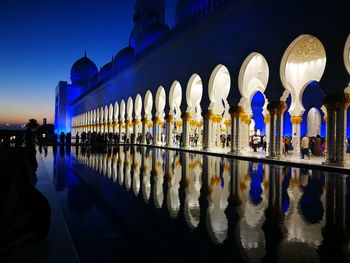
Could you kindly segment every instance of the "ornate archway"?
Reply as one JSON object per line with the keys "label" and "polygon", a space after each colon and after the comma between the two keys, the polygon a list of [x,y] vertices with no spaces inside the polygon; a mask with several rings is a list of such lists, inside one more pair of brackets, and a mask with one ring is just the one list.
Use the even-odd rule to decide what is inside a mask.
{"label": "ornate archway", "polygon": [[291,104],[288,110],[291,116],[291,118],[293,133],[294,148],[296,153],[300,153],[300,125],[302,121],[302,117],[305,110],[302,101],[302,97],[305,89],[311,82],[315,81],[319,82],[324,72],[326,64],[326,52],[321,42],[315,37],[311,35],[301,35],[292,42],[284,53],[280,67],[280,75],[284,88],[291,93]]}
{"label": "ornate archway", "polygon": [[211,116],[209,121],[209,129],[208,144],[209,148],[214,146],[215,147],[225,147],[225,143],[228,137],[230,130],[231,122],[231,118],[229,114],[229,105],[227,100],[230,90],[231,80],[229,72],[227,68],[224,65],[220,64],[215,67],[212,73],[209,80],[208,93],[210,101],[209,110]]}

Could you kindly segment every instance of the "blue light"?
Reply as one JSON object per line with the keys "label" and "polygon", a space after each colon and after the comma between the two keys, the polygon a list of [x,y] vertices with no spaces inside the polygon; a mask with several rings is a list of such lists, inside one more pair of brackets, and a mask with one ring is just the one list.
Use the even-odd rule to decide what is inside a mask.
{"label": "blue light", "polygon": [[255,122],[255,129],[258,130],[258,128],[263,136],[265,133],[265,128],[264,117],[262,113],[262,111],[265,101],[265,99],[262,93],[261,92],[257,92],[253,97],[251,102],[251,106],[253,114],[253,119]]}

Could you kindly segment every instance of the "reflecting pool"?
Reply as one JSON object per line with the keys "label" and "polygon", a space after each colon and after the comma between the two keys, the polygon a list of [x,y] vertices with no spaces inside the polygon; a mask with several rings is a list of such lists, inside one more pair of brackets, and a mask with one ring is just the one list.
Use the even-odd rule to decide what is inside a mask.
{"label": "reflecting pool", "polygon": [[142,147],[118,147],[105,149],[77,148],[63,148],[53,149],[46,157],[41,156],[52,175],[61,207],[78,254],[82,262],[112,262],[127,258],[129,261],[203,262],[227,260],[234,262],[295,262],[299,260],[306,262],[346,262],[350,260],[349,236],[350,232],[350,175],[284,166],[265,164],[184,152]]}

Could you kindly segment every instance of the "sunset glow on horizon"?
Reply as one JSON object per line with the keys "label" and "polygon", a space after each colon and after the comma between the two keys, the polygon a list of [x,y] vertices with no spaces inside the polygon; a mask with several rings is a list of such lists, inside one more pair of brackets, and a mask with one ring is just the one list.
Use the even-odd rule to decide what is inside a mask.
{"label": "sunset glow on horizon", "polygon": [[[96,1],[78,0],[74,1],[60,0],[54,0],[50,1],[42,0],[25,1],[21,0],[2,0],[0,14],[0,36],[6,36],[6,41],[0,41],[0,127],[7,124],[14,125],[23,125],[31,118],[37,119],[40,124],[43,118],[47,118],[47,122],[54,124],[55,90],[58,81],[69,81],[71,67],[75,61],[83,56],[86,51],[89,58],[93,60],[99,68],[111,60],[112,55],[128,45],[129,35],[133,27],[132,19],[135,1],[126,1],[106,0]],[[168,25],[173,25],[176,0],[167,0],[166,4]]]}

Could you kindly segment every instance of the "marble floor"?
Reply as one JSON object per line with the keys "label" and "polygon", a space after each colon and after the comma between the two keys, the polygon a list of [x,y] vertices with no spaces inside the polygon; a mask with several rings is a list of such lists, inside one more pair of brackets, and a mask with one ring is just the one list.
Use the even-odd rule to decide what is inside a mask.
{"label": "marble floor", "polygon": [[[12,263],[23,262],[30,263],[28,262],[43,263],[59,263],[63,262],[68,263],[74,263],[79,262],[79,259],[73,243],[58,201],[54,186],[48,172],[47,168],[42,159],[41,155],[37,152],[37,160],[38,164],[36,188],[48,199],[51,210],[51,222],[49,232],[47,238],[36,243],[21,246],[12,251],[11,253],[5,261]],[[0,262],[4,262],[1,259]]]}

